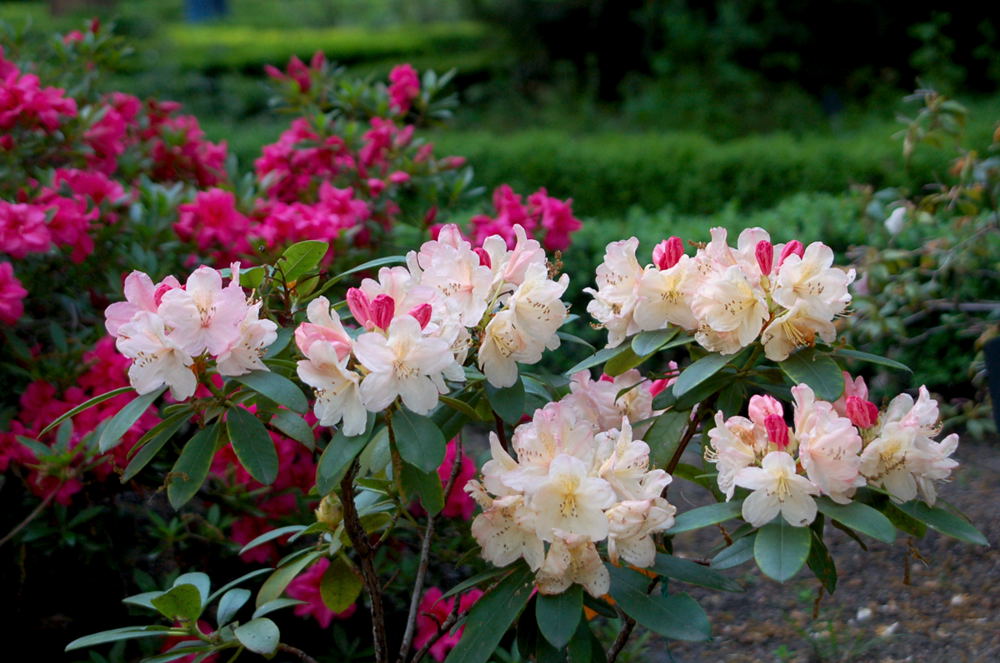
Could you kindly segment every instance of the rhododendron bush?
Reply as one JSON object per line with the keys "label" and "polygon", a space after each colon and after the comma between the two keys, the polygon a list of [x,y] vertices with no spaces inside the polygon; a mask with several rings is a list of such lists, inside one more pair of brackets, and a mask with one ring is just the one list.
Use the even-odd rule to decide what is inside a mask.
{"label": "rhododendron bush", "polygon": [[[248,652],[270,657],[280,651],[306,662],[366,650],[375,661],[486,661],[499,649],[533,660],[615,660],[638,625],[669,639],[707,639],[711,621],[684,584],[729,592],[742,588],[725,570],[750,562],[779,582],[808,569],[828,592],[837,588],[836,564],[825,543],[830,527],[888,542],[934,530],[980,545],[983,535],[937,496],[955,468],[956,435],[941,436],[937,404],[923,387],[876,404],[863,380],[841,370],[846,358],[907,371],[904,365],[849,347],[838,335],[838,319],[849,315],[855,271],[838,267],[831,248],[749,228],[734,239],[722,228],[640,249],[635,237],[610,243],[594,274],[563,274],[560,254],[579,225],[568,202],[500,187],[493,194],[493,215],[474,215],[464,227],[443,216],[462,201],[471,176],[456,157],[437,158],[415,129],[447,109],[433,98],[442,81],[401,65],[384,85],[351,82],[321,56],[269,71],[299,116],[237,185],[222,164],[225,147],[205,141],[195,122],[170,105],[97,96],[73,151],[54,146],[75,134],[53,132],[61,121],[85,122],[61,89],[50,90],[4,59],[4,103],[14,109],[14,153],[22,139],[67,162],[23,161],[6,210],[2,305],[30,366],[50,362],[64,372],[62,383],[32,373],[3,439],[2,458],[35,495],[33,511],[2,540],[46,534],[33,527],[47,504],[72,505],[87,483],[117,474],[126,485],[160,487],[143,494],[159,556],[197,536],[204,548],[124,600],[143,616],[131,625],[77,638],[69,650],[128,640],[148,660],[232,660]],[[69,302],[79,301],[80,331],[95,318],[101,332],[76,368],[67,334],[35,325],[47,319],[29,312],[41,280],[71,262],[85,235],[109,255],[89,268],[101,278],[67,284]],[[357,641],[319,651],[296,639],[304,619],[323,632],[348,619]],[[720,532],[715,547],[675,556],[674,535],[702,528]],[[670,492],[680,482],[701,484],[715,500],[694,509]],[[590,284],[587,312],[571,312],[564,299],[571,278]],[[606,347],[596,350],[571,332],[588,322],[606,332]],[[62,48],[96,48],[103,38],[97,26]],[[569,344],[587,356],[572,367],[564,358]],[[613,642],[602,636],[607,619],[619,625]],[[139,237],[125,248],[118,240],[134,228]],[[59,239],[66,226],[82,234],[75,240]],[[93,147],[86,135],[113,137]],[[93,132],[109,116],[116,126]]]}

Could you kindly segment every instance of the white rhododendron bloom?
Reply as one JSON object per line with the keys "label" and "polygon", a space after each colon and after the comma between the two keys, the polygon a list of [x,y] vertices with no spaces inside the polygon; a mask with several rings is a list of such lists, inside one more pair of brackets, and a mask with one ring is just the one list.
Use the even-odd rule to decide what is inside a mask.
{"label": "white rhododendron bloom", "polygon": [[221,376],[240,376],[255,370],[268,370],[262,359],[264,351],[277,340],[277,324],[272,321],[259,319],[260,302],[247,307],[245,316],[239,327],[239,334],[232,342],[217,358],[217,367]]}
{"label": "white rhododendron bloom", "polygon": [[247,316],[247,298],[238,284],[239,270],[238,264],[234,266],[232,282],[223,288],[222,276],[217,270],[204,266],[197,268],[188,278],[183,288],[174,288],[164,293],[157,313],[171,330],[167,333],[177,345],[193,356],[198,356],[205,352],[216,356],[223,353],[239,339],[241,325]]}
{"label": "white rhododendron bloom", "polygon": [[360,390],[360,374],[347,368],[347,358],[338,356],[336,346],[329,342],[320,340],[309,345],[304,353],[307,359],[297,362],[297,372],[301,380],[314,389],[316,398],[313,411],[322,426],[333,426],[343,421],[343,429],[345,434],[350,436],[359,435],[364,432],[367,421],[367,411],[362,402]]}
{"label": "white rhododendron bloom", "polygon": [[841,504],[848,504],[856,488],[865,484],[865,480],[859,473],[862,439],[850,420],[837,414],[831,403],[816,400],[814,393],[808,385],[803,384],[792,388],[792,394],[795,400],[795,437],[798,443],[799,458],[810,480],[832,499]]}
{"label": "white rhododendron bloom", "polygon": [[185,400],[193,395],[197,385],[197,380],[191,368],[194,359],[166,335],[162,318],[147,311],[138,311],[127,324],[118,327],[117,349],[125,356],[133,360],[128,372],[131,384],[139,394],[149,393],[165,385],[169,388],[173,397],[178,400]]}
{"label": "white rhododendron bloom", "polygon": [[[569,385],[571,393],[564,398],[562,402],[575,409],[579,417],[585,418],[600,430],[608,430],[619,425],[623,417],[627,417],[629,421],[641,421],[653,417],[651,383],[639,384],[644,381],[638,370],[632,369],[613,378],[604,375],[600,380],[592,380],[589,371],[583,370],[574,374]],[[635,432],[641,435],[650,425],[645,424]]]}
{"label": "white rhododendron bloom", "polygon": [[796,473],[795,461],[787,452],[773,450],[762,459],[761,467],[746,467],[736,472],[735,483],[739,486],[750,489],[752,493],[743,501],[742,512],[743,518],[754,527],[762,527],[780,514],[792,526],[806,526],[815,519],[817,508],[813,495],[818,494],[819,490],[812,482]]}
{"label": "white rhododendron bloom", "polygon": [[656,553],[652,535],[672,527],[676,510],[662,495],[671,478],[664,470],[650,469],[649,446],[634,437],[629,417],[619,414],[612,429],[597,424],[603,418],[584,411],[590,398],[596,398],[608,413],[615,411],[614,396],[604,397],[581,375],[575,376],[577,391],[536,411],[531,421],[515,428],[511,444],[516,457],[504,450],[496,434],[490,436],[492,458],[482,467],[482,481],[469,481],[465,488],[484,510],[473,522],[472,531],[488,561],[501,566],[523,557],[537,574],[536,583],[541,593],[560,593],[575,583],[596,597],[608,592],[609,577],[596,544],[606,540],[609,559],[617,563],[620,558],[635,566],[652,566]]}
{"label": "white rhododendron bloom", "polygon": [[613,242],[607,246],[603,262],[596,270],[596,282],[599,289],[585,288],[584,291],[595,297],[586,310],[608,330],[608,347],[614,347],[620,344],[626,337],[639,331],[639,326],[632,317],[638,300],[638,290],[643,271],[636,258],[638,239],[634,238]]}

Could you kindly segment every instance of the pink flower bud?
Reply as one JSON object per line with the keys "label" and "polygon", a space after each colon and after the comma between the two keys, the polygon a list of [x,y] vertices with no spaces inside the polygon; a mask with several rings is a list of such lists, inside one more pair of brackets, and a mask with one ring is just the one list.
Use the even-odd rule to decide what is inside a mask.
{"label": "pink flower bud", "polygon": [[420,163],[426,161],[431,157],[433,150],[433,143],[427,143],[420,147],[417,151],[413,159],[414,163]]}
{"label": "pink flower bud", "polygon": [[490,268],[492,267],[491,259],[487,251],[479,246],[472,250],[476,253],[479,258],[480,265]]}
{"label": "pink flower bud", "polygon": [[846,414],[853,424],[861,428],[868,428],[872,426],[877,422],[878,416],[878,409],[876,405],[870,401],[861,398],[857,396],[848,396],[846,399]]}
{"label": "pink flower bud", "polygon": [[456,169],[464,166],[467,160],[465,157],[459,156],[449,156],[442,160],[439,165],[444,169]]}
{"label": "pink flower bud", "polygon": [[366,294],[358,288],[350,288],[347,293],[346,298],[350,311],[357,322],[363,326],[367,327],[372,318],[371,307],[371,302]]}
{"label": "pink flower bud", "polygon": [[410,310],[409,314],[417,320],[420,325],[421,329],[426,327],[430,320],[432,312],[432,306],[428,303],[424,303]]}
{"label": "pink flower bud", "polygon": [[684,248],[682,240],[678,237],[672,235],[669,239],[661,241],[653,250],[652,256],[654,264],[661,270],[665,270],[670,268],[677,264],[684,253]]}
{"label": "pink flower bud", "polygon": [[267,64],[264,68],[266,74],[271,78],[277,80],[283,80],[286,75],[273,65]]}
{"label": "pink flower bud", "polygon": [[783,451],[788,446],[789,438],[788,427],[783,418],[776,414],[769,414],[765,419],[765,428],[769,440],[776,445],[779,451]]}
{"label": "pink flower bud", "polygon": [[651,381],[648,387],[649,394],[654,397],[663,392],[669,385],[672,380],[664,378]]}
{"label": "pink flower bud", "polygon": [[793,254],[797,255],[801,258],[804,254],[804,246],[799,240],[792,240],[785,245],[779,258],[779,267],[782,265],[786,258]]}
{"label": "pink flower bud", "polygon": [[394,316],[395,310],[395,302],[389,295],[381,294],[372,299],[370,306],[371,318],[375,326],[382,329],[387,329]]}
{"label": "pink flower bud", "polygon": [[756,259],[762,274],[765,275],[770,275],[773,265],[773,260],[774,254],[773,245],[768,240],[761,240],[756,246],[755,251]]}
{"label": "pink flower bud", "polygon": [[366,182],[370,192],[374,196],[379,196],[385,188],[385,182],[378,178],[369,178]]}
{"label": "pink flower bud", "polygon": [[429,225],[433,223],[437,215],[438,210],[436,205],[430,207],[425,215],[424,220],[425,225]]}
{"label": "pink flower bud", "polygon": [[322,69],[326,64],[326,60],[325,55],[322,50],[317,50],[313,55],[310,62],[310,68],[317,70]]}
{"label": "pink flower bud", "polygon": [[599,381],[606,382],[611,382],[613,383],[615,379],[614,377],[604,373],[602,373],[601,378],[600,376]]}
{"label": "pink flower bud", "polygon": [[389,175],[389,181],[395,184],[400,184],[408,182],[411,178],[410,174],[403,171],[395,171]]}
{"label": "pink flower bud", "polygon": [[783,407],[780,401],[769,395],[755,395],[750,398],[748,406],[748,417],[757,425],[764,426],[768,416],[772,415],[783,416]]}

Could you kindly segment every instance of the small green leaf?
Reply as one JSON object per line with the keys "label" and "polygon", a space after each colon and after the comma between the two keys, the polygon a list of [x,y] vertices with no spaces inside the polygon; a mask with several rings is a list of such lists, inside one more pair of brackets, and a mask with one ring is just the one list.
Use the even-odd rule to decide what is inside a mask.
{"label": "small green leaf", "polygon": [[258,591],[257,597],[255,602],[258,607],[279,597],[291,581],[309,565],[322,556],[322,552],[314,550],[293,559],[274,570]]}
{"label": "small green leaf", "polygon": [[121,601],[126,604],[138,606],[154,610],[156,610],[155,606],[152,603],[152,599],[156,598],[163,594],[163,591],[151,591],[149,592],[144,592],[136,595],[130,596]]}
{"label": "small green leaf", "polygon": [[754,533],[735,540],[732,544],[728,546],[715,555],[711,561],[711,568],[721,570],[736,567],[748,561],[753,558],[756,533]]}
{"label": "small green leaf", "polygon": [[256,618],[234,629],[234,634],[237,640],[249,650],[262,655],[270,655],[275,651],[279,643],[280,631],[272,620],[265,618]]}
{"label": "small green leaf", "polygon": [[624,350],[606,362],[603,372],[609,376],[616,377],[637,366],[644,362],[649,356],[640,356],[633,351],[630,345],[624,345]]}
{"label": "small green leaf", "polygon": [[186,444],[171,470],[167,485],[168,500],[174,509],[178,509],[195,495],[207,477],[214,454],[219,428],[217,422],[197,432]]}
{"label": "small green leaf", "polygon": [[290,284],[304,275],[317,269],[329,248],[328,243],[315,240],[306,240],[290,245],[283,253],[275,265],[276,272],[283,276],[286,284]]}
{"label": "small green leaf", "polygon": [[104,631],[75,639],[66,646],[64,651],[69,651],[117,641],[148,637],[164,637],[169,635],[167,626],[130,626]]}
{"label": "small green leaf", "polygon": [[525,387],[519,376],[512,386],[504,388],[497,388],[486,382],[485,387],[487,397],[492,408],[505,422],[515,425],[520,421],[525,409]]}
{"label": "small green leaf", "polygon": [[207,605],[207,601],[210,594],[211,582],[209,576],[202,572],[192,572],[179,575],[172,584],[172,587],[176,587],[182,584],[189,584],[193,585],[198,589],[202,605]]}
{"label": "small green leaf", "polygon": [[444,508],[445,502],[442,483],[436,470],[425,472],[407,463],[403,463],[401,475],[402,487],[408,499],[419,498],[421,504],[429,515],[436,515]]}
{"label": "small green leaf", "polygon": [[790,579],[801,569],[808,557],[812,538],[811,529],[807,527],[793,527],[779,515],[775,520],[759,529],[754,546],[754,557],[761,571],[770,577],[780,582]]}
{"label": "small green leaf", "polygon": [[679,398],[714,375],[728,364],[731,356],[712,353],[696,361],[683,370],[672,387],[674,396]]}
{"label": "small green leaf", "polygon": [[671,535],[720,523],[737,517],[741,514],[742,500],[722,502],[699,507],[682,513],[676,517],[674,526],[665,533]]}
{"label": "small green leaf", "polygon": [[305,530],[307,526],[301,525],[289,525],[266,532],[256,537],[241,548],[238,555],[242,555],[246,552],[262,544],[284,536],[296,533]]}
{"label": "small green leaf", "polygon": [[278,458],[274,443],[266,428],[255,415],[239,406],[229,410],[226,417],[226,425],[233,448],[239,461],[252,477],[262,484],[269,485],[276,479],[279,466]]}
{"label": "small green leaf", "polygon": [[129,481],[145,467],[188,420],[192,414],[186,410],[174,414],[164,419],[142,437],[137,443],[138,450],[129,462],[121,478],[122,483]]}
{"label": "small green leaf", "polygon": [[210,595],[206,603],[209,604],[226,591],[246,581],[264,574],[271,573],[272,569],[268,568],[263,568],[252,571],[237,578],[225,584]]}
{"label": "small green leaf", "polygon": [[724,575],[706,566],[684,559],[662,553],[658,553],[651,570],[659,574],[673,579],[708,588],[731,592],[740,592],[744,591],[740,584]]}
{"label": "small green leaf", "polygon": [[886,543],[893,543],[895,539],[895,528],[891,521],[876,509],[857,501],[853,501],[846,505],[836,503],[826,497],[822,497],[817,500],[818,510],[828,517],[846,526]]}
{"label": "small green leaf", "polygon": [[394,264],[403,264],[407,261],[404,256],[388,256],[368,261],[348,270],[327,279],[323,286],[313,294],[317,296],[323,293],[345,277],[359,272],[377,268]]}
{"label": "small green leaf", "polygon": [[536,602],[536,618],[540,631],[552,646],[560,650],[567,646],[576,631],[582,615],[583,604],[582,587],[575,584],[561,594],[553,595],[539,595]]}
{"label": "small green leaf", "polygon": [[122,437],[159,396],[166,390],[164,386],[152,392],[138,396],[120,410],[104,427],[98,445],[101,453],[105,453],[119,443]]}
{"label": "small green leaf", "polygon": [[345,611],[359,598],[363,585],[361,579],[351,565],[339,556],[333,559],[321,578],[320,587],[320,596],[325,606],[334,613],[341,613]]}
{"label": "small green leaf", "polygon": [[784,361],[777,363],[782,371],[796,384],[806,383],[815,393],[817,398],[831,402],[837,400],[842,394],[844,390],[844,380],[842,370],[830,356],[818,351],[814,348],[808,347],[794,353]]}
{"label": "small green leaf", "polygon": [[564,375],[571,376],[577,372],[586,369],[602,364],[610,360],[616,356],[626,351],[630,351],[630,347],[626,344],[622,344],[611,348],[605,348],[600,350],[595,354],[581,361],[568,370],[564,372]]}
{"label": "small green leaf", "polygon": [[230,379],[241,383],[269,399],[298,413],[305,413],[308,409],[308,401],[299,387],[286,377],[271,371],[258,370],[239,376],[235,376]]}
{"label": "small green leaf", "polygon": [[444,460],[446,441],[441,431],[430,418],[414,413],[402,406],[393,416],[392,423],[396,446],[404,461],[426,472],[435,471]]}
{"label": "small green leaf", "polygon": [[679,328],[673,327],[666,329],[641,332],[632,338],[631,344],[631,348],[634,353],[639,356],[646,356],[655,352],[678,334]]}
{"label": "small green leaf", "polygon": [[829,594],[835,593],[837,581],[837,573],[835,563],[828,549],[822,540],[820,534],[810,528],[812,539],[811,547],[807,560],[807,565]]}
{"label": "small green leaf", "polygon": [[647,593],[649,578],[629,569],[610,566],[611,584],[610,594],[625,613],[650,630],[671,639],[700,641],[710,637],[710,627],[707,616],[695,600],[685,593],[667,596],[654,596]]}
{"label": "small green leaf", "polygon": [[74,416],[94,406],[119,395],[133,391],[133,387],[121,387],[96,396],[74,407],[61,415],[47,425],[38,433],[38,437],[41,437],[55,428],[65,420]]}
{"label": "small green leaf", "polygon": [[368,443],[371,439],[374,432],[372,425],[372,417],[370,417],[368,426],[362,434],[357,436],[345,436],[342,427],[337,431],[324,450],[317,464],[316,484],[319,494],[325,495],[334,490],[355,458]]}
{"label": "small green leaf", "polygon": [[445,663],[485,663],[493,654],[507,630],[528,602],[534,588],[532,572],[524,566],[519,566],[516,570],[478,600],[469,611],[465,621],[465,631],[457,646],[448,655]]}
{"label": "small green leaf", "polygon": [[914,372],[909,367],[902,363],[894,360],[869,353],[850,349],[840,348],[835,351],[835,355],[864,362],[880,365],[907,372],[912,374]]}
{"label": "small green leaf", "polygon": [[290,438],[304,445],[307,449],[312,450],[315,448],[315,435],[313,430],[305,420],[300,416],[288,410],[281,410],[274,415],[271,420],[270,424]]}
{"label": "small green leaf", "polygon": [[199,589],[194,584],[181,584],[173,587],[156,598],[151,599],[152,605],[166,618],[172,620],[184,619],[189,620],[197,620],[202,610],[202,601]]}
{"label": "small green leaf", "polygon": [[908,534],[921,538],[926,535],[927,525],[923,522],[913,517],[902,511],[894,504],[887,501],[879,507],[881,511],[894,525],[898,529]]}
{"label": "small green leaf", "polygon": [[493,568],[478,574],[456,585],[443,594],[441,598],[445,599],[457,594],[461,593],[486,581],[508,572],[509,570],[505,568]]}
{"label": "small green leaf", "polygon": [[239,588],[233,588],[224,593],[219,602],[216,613],[217,617],[216,619],[218,627],[222,627],[230,622],[239,610],[249,599],[251,595],[250,590]]}
{"label": "small green leaf", "polygon": [[656,467],[664,467],[673,457],[678,448],[685,429],[690,424],[691,412],[670,410],[659,416],[642,438],[650,448],[652,464]]}
{"label": "small green leaf", "polygon": [[972,544],[988,546],[989,542],[982,533],[963,518],[940,507],[931,507],[922,502],[912,501],[897,506],[897,508],[906,514],[924,523],[941,533]]}
{"label": "small green leaf", "polygon": [[256,619],[285,608],[304,604],[306,601],[290,598],[277,598],[262,605],[256,608],[252,615],[252,619]]}

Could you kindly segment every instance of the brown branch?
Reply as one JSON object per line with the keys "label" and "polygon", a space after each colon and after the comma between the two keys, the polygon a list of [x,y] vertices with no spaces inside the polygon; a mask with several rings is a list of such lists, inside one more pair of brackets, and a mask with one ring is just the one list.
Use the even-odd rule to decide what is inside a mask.
{"label": "brown branch", "polygon": [[62,486],[62,481],[53,491],[52,491],[17,525],[0,540],[0,548],[41,514],[48,505],[54,498]]}
{"label": "brown branch", "polygon": [[366,532],[361,524],[354,500],[354,488],[353,481],[358,470],[358,461],[354,460],[341,482],[343,510],[343,520],[346,532],[359,557],[362,580],[371,603],[373,640],[376,663],[388,663],[387,640],[381,588],[373,563],[373,551]]}
{"label": "brown branch", "polygon": [[318,661],[300,649],[283,643],[280,643],[277,648],[282,651],[289,653],[295,656],[305,663],[318,663]]}
{"label": "brown branch", "polygon": [[687,446],[695,434],[701,422],[704,412],[713,407],[718,394],[712,396],[699,405],[697,411],[691,419],[678,444],[678,446],[665,469],[667,473],[672,475],[677,466],[680,462],[682,456]]}
{"label": "brown branch", "polygon": [[[431,541],[433,537],[436,516],[428,513],[426,529],[422,541],[418,569],[414,583],[406,626],[397,659],[398,663],[404,663],[411,649],[424,582],[429,563]],[[443,491],[443,498],[445,501],[453,486],[461,466],[462,458],[462,452],[461,437],[456,438],[455,455],[450,474]]]}
{"label": "brown branch", "polygon": [[452,608],[444,622],[440,623],[436,632],[413,657],[411,663],[419,663],[435,643],[448,633],[458,620],[458,614],[460,606],[460,597],[456,596]]}

